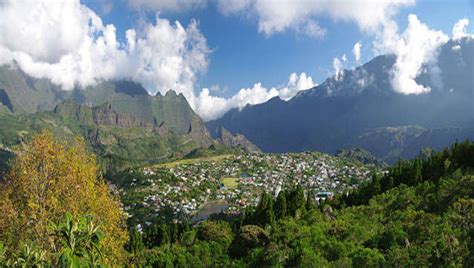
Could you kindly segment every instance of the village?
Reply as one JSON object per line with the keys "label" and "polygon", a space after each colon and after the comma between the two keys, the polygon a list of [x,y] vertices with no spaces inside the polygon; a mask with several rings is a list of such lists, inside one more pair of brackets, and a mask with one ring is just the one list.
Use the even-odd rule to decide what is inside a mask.
{"label": "village", "polygon": [[207,218],[210,214],[222,212],[228,214],[238,214],[249,205],[257,205],[260,196],[263,191],[271,194],[276,198],[281,190],[291,188],[300,184],[311,197],[315,200],[330,198],[338,193],[343,193],[355,188],[361,183],[370,179],[373,173],[382,171],[372,166],[366,166],[354,160],[315,152],[305,153],[273,154],[254,154],[232,155],[216,158],[207,158],[194,161],[186,161],[146,167],[132,170],[126,176],[121,179],[119,189],[125,210],[132,222],[149,225],[156,220],[188,221],[195,222]]}

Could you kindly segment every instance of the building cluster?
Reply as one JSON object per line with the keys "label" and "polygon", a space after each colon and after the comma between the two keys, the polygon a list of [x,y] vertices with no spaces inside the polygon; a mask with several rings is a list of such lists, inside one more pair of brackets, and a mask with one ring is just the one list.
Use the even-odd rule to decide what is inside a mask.
{"label": "building cluster", "polygon": [[178,219],[190,219],[201,213],[206,213],[206,209],[213,209],[211,205],[221,206],[225,203],[225,213],[238,213],[248,205],[256,205],[263,191],[270,193],[275,197],[284,189],[292,188],[299,184],[303,186],[307,194],[316,200],[330,198],[335,194],[351,190],[370,178],[372,173],[378,171],[350,159],[340,158],[320,153],[309,153],[271,154],[250,154],[230,156],[224,159],[216,160],[205,159],[193,163],[177,164],[171,167],[157,166],[144,168],[132,171],[141,173],[140,179],[134,179],[126,191],[121,194],[140,196],[141,203],[134,203],[124,204],[131,218],[136,207],[147,209],[147,213],[157,217],[164,212],[173,215],[166,215]]}

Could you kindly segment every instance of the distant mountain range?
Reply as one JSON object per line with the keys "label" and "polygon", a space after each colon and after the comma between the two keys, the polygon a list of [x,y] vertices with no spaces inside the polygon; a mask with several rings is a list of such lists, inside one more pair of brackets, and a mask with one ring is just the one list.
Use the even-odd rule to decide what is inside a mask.
{"label": "distant mountain range", "polygon": [[[390,71],[396,59],[391,55],[382,55],[355,69],[344,71],[342,79],[330,78],[317,87],[303,91],[289,101],[274,98],[265,103],[229,111],[222,118],[204,124],[200,117],[192,110],[184,96],[171,90],[165,95],[150,96],[140,84],[128,81],[106,81],[84,88],[64,91],[49,80],[32,78],[16,67],[0,66],[0,169],[6,165],[4,160],[11,157],[21,142],[42,129],[50,129],[57,136],[69,140],[80,135],[108,166],[125,167],[136,164],[158,162],[185,156],[200,155],[235,148],[251,151],[282,152],[313,150],[335,153],[342,148],[362,148],[389,164],[400,158],[410,158],[417,155],[423,147],[441,148],[458,139],[474,138],[474,83],[473,78],[474,42],[471,38],[448,42],[442,47],[438,60],[443,87],[438,88],[429,73],[424,73],[417,78],[418,82],[433,89],[429,94],[403,95],[395,92],[390,83]],[[351,153],[368,160],[366,151],[349,151]]]}
{"label": "distant mountain range", "polygon": [[0,148],[0,171],[5,165],[5,160],[10,158],[22,141],[43,129],[49,129],[55,136],[67,141],[79,136],[83,137],[108,168],[120,169],[137,164],[160,162],[185,156],[198,149],[206,149],[206,153],[234,148],[255,150],[255,146],[238,135],[226,133],[223,138],[212,139],[201,119],[192,109],[183,95],[170,90],[166,95],[150,96],[140,84],[127,81],[105,81],[90,87],[68,91],[63,90],[46,79],[34,79],[15,67],[1,66],[0,71]]}
{"label": "distant mountain range", "polygon": [[[364,148],[386,162],[392,163],[399,158],[410,158],[416,155],[425,147],[441,148],[450,144],[455,140],[474,139],[474,40],[467,38],[455,41],[450,41],[441,48],[438,60],[441,78],[437,79],[426,72],[416,78],[417,82],[432,88],[431,92],[418,95],[405,95],[395,92],[390,84],[392,67],[397,59],[392,55],[382,55],[353,70],[345,70],[341,79],[330,78],[320,85],[311,89],[302,91],[289,101],[284,101],[276,97],[263,104],[247,106],[241,110],[235,109],[228,112],[222,118],[206,123],[213,137],[219,136],[219,130],[223,127],[234,133],[242,134],[265,152],[280,152],[314,150],[335,153],[339,148],[358,147]],[[441,89],[437,80],[441,80]]]}

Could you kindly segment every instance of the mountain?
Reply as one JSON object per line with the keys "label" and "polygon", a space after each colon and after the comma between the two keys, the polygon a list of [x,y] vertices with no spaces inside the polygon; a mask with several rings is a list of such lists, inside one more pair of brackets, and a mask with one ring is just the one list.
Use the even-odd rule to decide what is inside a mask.
{"label": "mountain", "polygon": [[263,104],[247,106],[241,110],[231,110],[221,118],[207,123],[212,136],[217,137],[217,130],[223,127],[234,133],[240,133],[265,152],[280,152],[314,150],[335,153],[338,149],[357,146],[366,149],[383,160],[391,162],[400,157],[410,157],[415,155],[425,146],[440,148],[448,145],[457,139],[474,138],[474,75],[474,39],[466,38],[459,40],[451,40],[441,48],[438,60],[440,78],[425,72],[416,79],[418,83],[431,87],[432,91],[426,94],[412,95],[405,95],[395,92],[390,83],[391,71],[396,59],[392,54],[379,56],[365,64],[352,70],[344,70],[342,78],[331,77],[316,87],[301,92],[287,102],[276,97]]}
{"label": "mountain", "polygon": [[231,152],[238,150],[258,151],[257,147],[251,143],[242,135],[234,135],[224,131],[216,140],[212,139],[202,120],[192,109],[183,95],[170,90],[164,95],[151,96],[140,84],[129,81],[102,81],[92,86],[65,91],[46,79],[37,79],[29,76],[15,66],[0,66],[0,122],[3,126],[0,130],[0,149],[4,148],[0,155],[0,172],[12,154],[24,139],[29,139],[31,135],[47,128],[56,136],[69,142],[78,136],[83,137],[89,146],[109,168],[122,169],[134,165],[166,161],[175,158]]}
{"label": "mountain", "polygon": [[219,131],[219,133],[217,137],[217,140],[221,142],[222,144],[233,148],[237,147],[242,148],[246,151],[251,152],[260,152],[260,150],[257,146],[252,143],[244,136],[240,134],[235,135],[226,129],[222,127]]}
{"label": "mountain", "polygon": [[57,136],[67,141],[79,136],[83,137],[89,145],[109,167],[115,166],[119,168],[140,163],[159,162],[186,155],[197,148],[207,148],[214,143],[201,119],[192,109],[183,95],[170,90],[164,95],[151,96],[140,84],[128,81],[102,81],[92,86],[65,91],[46,79],[37,79],[29,76],[15,66],[0,66],[0,122],[3,126],[0,130],[0,148],[6,148],[13,151],[21,144],[22,140],[27,139],[33,134],[43,129],[49,129]]}
{"label": "mountain", "polygon": [[363,149],[356,147],[352,148],[340,149],[336,152],[336,156],[344,158],[347,158],[355,160],[363,164],[367,165],[371,165],[380,168],[386,168],[387,164],[383,161],[381,161],[376,157],[369,152]]}
{"label": "mountain", "polygon": [[46,79],[36,79],[29,76],[16,67],[0,66],[0,103],[14,113],[28,114],[43,111],[49,111],[53,109],[60,103],[66,100],[71,100],[77,103],[91,107],[99,106],[106,102],[110,103],[111,107],[119,112],[131,115],[157,125],[165,124],[174,132],[180,134],[188,133],[192,129],[196,131],[206,131],[201,119],[194,112],[182,94],[178,95],[170,89],[165,96],[158,94],[152,97],[140,84],[128,81],[105,81],[99,82],[95,85],[84,88],[76,88],[70,91],[63,90]]}
{"label": "mountain", "polygon": [[17,113],[23,113],[27,114],[36,112],[38,111],[51,110],[58,104],[69,96],[71,92],[62,90],[53,84],[47,79],[36,79],[29,76],[18,68],[5,65],[0,66],[0,102],[12,112]]}
{"label": "mountain", "polygon": [[98,155],[100,160],[110,169],[118,170],[139,164],[159,162],[184,156],[196,148],[206,148],[214,143],[207,132],[200,133],[192,130],[184,134],[176,134],[164,124],[157,126],[145,120],[126,114],[115,111],[109,102],[92,108],[84,105],[80,105],[72,101],[66,101],[57,105],[53,111],[38,112],[34,114],[22,115],[7,113],[0,114],[0,121],[4,126],[0,131],[0,144],[7,152],[14,151],[24,140],[29,139],[31,135],[45,129],[51,130],[55,137],[66,142],[72,141],[78,136],[84,138],[90,148]]}

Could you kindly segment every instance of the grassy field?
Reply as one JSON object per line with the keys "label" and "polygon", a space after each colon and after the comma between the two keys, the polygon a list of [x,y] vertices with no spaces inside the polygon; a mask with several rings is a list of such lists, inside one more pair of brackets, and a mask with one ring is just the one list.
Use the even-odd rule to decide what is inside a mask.
{"label": "grassy field", "polygon": [[185,165],[192,164],[200,162],[213,161],[220,161],[228,157],[233,156],[230,154],[225,154],[223,155],[213,156],[187,159],[183,159],[171,162],[164,163],[158,164],[154,167],[172,168],[178,165]]}
{"label": "grassy field", "polygon": [[224,184],[224,187],[229,188],[236,188],[238,186],[239,182],[239,178],[238,178],[227,177],[222,179],[222,183]]}

